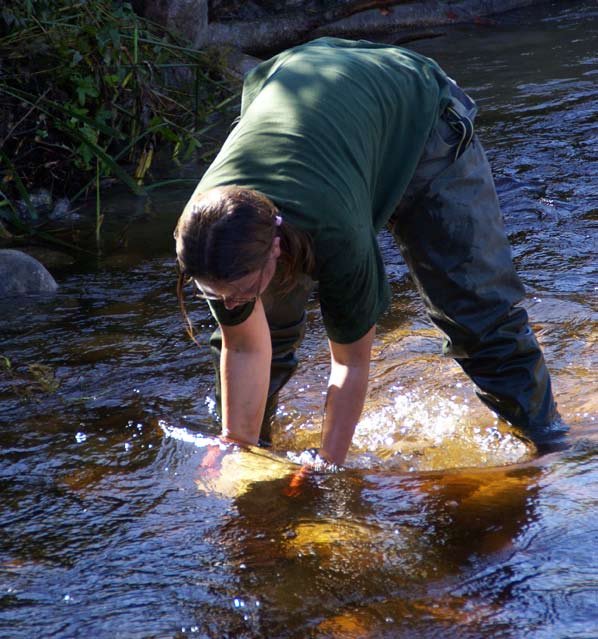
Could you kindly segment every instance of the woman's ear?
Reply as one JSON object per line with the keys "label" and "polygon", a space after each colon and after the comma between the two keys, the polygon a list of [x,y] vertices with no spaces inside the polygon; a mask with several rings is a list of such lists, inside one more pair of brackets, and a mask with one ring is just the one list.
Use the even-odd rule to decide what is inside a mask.
{"label": "woman's ear", "polygon": [[280,237],[275,237],[273,241],[272,249],[271,250],[271,254],[274,258],[278,258],[279,257],[281,253],[280,242]]}

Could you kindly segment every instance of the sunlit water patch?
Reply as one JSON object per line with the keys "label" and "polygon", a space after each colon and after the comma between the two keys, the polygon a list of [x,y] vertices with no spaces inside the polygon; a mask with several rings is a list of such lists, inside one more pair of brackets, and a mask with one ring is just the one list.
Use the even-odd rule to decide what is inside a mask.
{"label": "sunlit water patch", "polygon": [[[377,411],[368,413],[360,422],[356,431],[355,446],[363,452],[362,461],[369,460],[379,466],[411,471],[436,470],[450,468],[492,466],[521,462],[531,458],[535,448],[495,419],[488,417],[489,425],[482,425],[472,420],[468,404],[441,396],[430,395],[421,391],[404,392],[391,388],[397,393],[391,404]],[[374,462],[372,453],[378,458]]]}

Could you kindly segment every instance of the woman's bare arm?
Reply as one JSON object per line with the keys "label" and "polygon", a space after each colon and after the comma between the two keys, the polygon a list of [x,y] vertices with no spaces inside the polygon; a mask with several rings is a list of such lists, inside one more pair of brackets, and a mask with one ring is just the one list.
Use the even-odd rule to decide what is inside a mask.
{"label": "woman's bare arm", "polygon": [[222,435],[247,444],[257,444],[266,404],[269,383],[272,352],[270,334],[262,302],[258,299],[250,316],[241,324],[234,326],[221,326],[223,340],[220,363],[222,402]]}

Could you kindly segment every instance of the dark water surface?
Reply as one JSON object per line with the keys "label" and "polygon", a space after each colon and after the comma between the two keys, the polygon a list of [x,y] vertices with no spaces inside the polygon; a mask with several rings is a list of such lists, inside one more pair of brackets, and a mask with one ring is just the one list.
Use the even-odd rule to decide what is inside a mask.
{"label": "dark water surface", "polygon": [[[572,429],[571,449],[539,459],[478,403],[468,382],[453,363],[438,356],[440,345],[388,236],[382,239],[394,291],[393,307],[381,323],[373,361],[370,395],[346,472],[298,480],[283,451],[317,444],[328,365],[325,338],[315,303],[311,307],[301,369],[284,392],[275,436],[278,454],[236,451],[223,456],[220,476],[207,466],[207,459],[221,458],[213,439],[190,434],[194,428],[213,435],[219,429],[212,413],[212,377],[206,349],[198,350],[184,335],[174,293],[172,226],[189,193],[177,191],[142,201],[113,197],[105,210],[132,214],[125,248],[103,260],[82,263],[56,274],[61,291],[50,299],[4,302],[0,310],[1,355],[12,363],[0,379],[0,638],[52,638],[393,638],[432,637],[556,639],[598,637],[598,497],[596,352],[596,251],[598,116],[598,8],[589,2],[556,2],[506,16],[493,26],[459,27],[440,39],[417,44],[417,49],[436,58],[480,103],[479,130],[494,168],[517,266],[529,290],[527,305],[551,369],[560,410]],[[200,340],[205,341],[213,325],[204,307],[191,305]]]}

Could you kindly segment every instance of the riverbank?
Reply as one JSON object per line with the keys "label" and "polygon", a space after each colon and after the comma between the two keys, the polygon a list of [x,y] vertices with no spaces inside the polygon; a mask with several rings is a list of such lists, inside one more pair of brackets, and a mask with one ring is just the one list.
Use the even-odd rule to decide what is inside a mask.
{"label": "riverbank", "polygon": [[[81,11],[75,0],[68,0],[58,8],[42,2],[25,7],[16,6],[0,15],[0,52],[3,62],[0,80],[0,184],[0,239],[9,244],[17,236],[43,233],[44,226],[79,226],[79,203],[90,196],[96,199],[95,234],[98,239],[105,219],[100,199],[117,181],[139,196],[177,179],[156,170],[161,155],[175,167],[191,159],[208,162],[218,144],[218,126],[233,118],[228,111],[223,119],[217,114],[238,107],[241,77],[270,52],[320,36],[383,38],[397,44],[441,35],[443,29],[462,23],[475,23],[481,28],[492,28],[498,24],[493,17],[519,7],[540,4],[542,0],[457,0],[426,2],[343,0],[339,2],[285,0],[275,3],[259,0],[249,3],[232,0],[176,0],[169,3],[141,0],[134,3],[135,12],[109,0],[96,0]],[[60,239],[76,245],[78,241],[72,234]],[[54,242],[56,238],[46,234],[42,240]]]}
{"label": "riverbank", "polygon": [[177,0],[167,3],[156,0],[138,0],[136,6],[142,14],[183,34],[195,47],[214,46],[228,46],[245,53],[259,56],[321,36],[331,36],[355,38],[366,38],[405,31],[403,37],[425,28],[468,23],[491,25],[493,16],[518,9],[547,2],[547,0],[452,0],[411,2],[403,0],[343,0],[335,2],[326,2],[311,0],[285,0],[275,3],[257,0],[250,2],[192,0]]}
{"label": "riverbank", "polygon": [[82,4],[76,0],[66,0],[60,3],[16,3],[0,13],[0,238],[10,239],[12,235],[26,235],[52,225],[72,226],[78,222],[77,208],[90,196],[96,199],[96,235],[100,234],[103,218],[101,196],[109,186],[119,182],[139,196],[161,185],[152,172],[156,156],[167,151],[172,165],[182,164],[199,151],[199,156],[210,151],[209,131],[214,125],[214,115],[238,98],[239,82],[229,72],[215,48],[196,50],[180,35],[137,16],[128,4],[106,0],[92,0]]}

